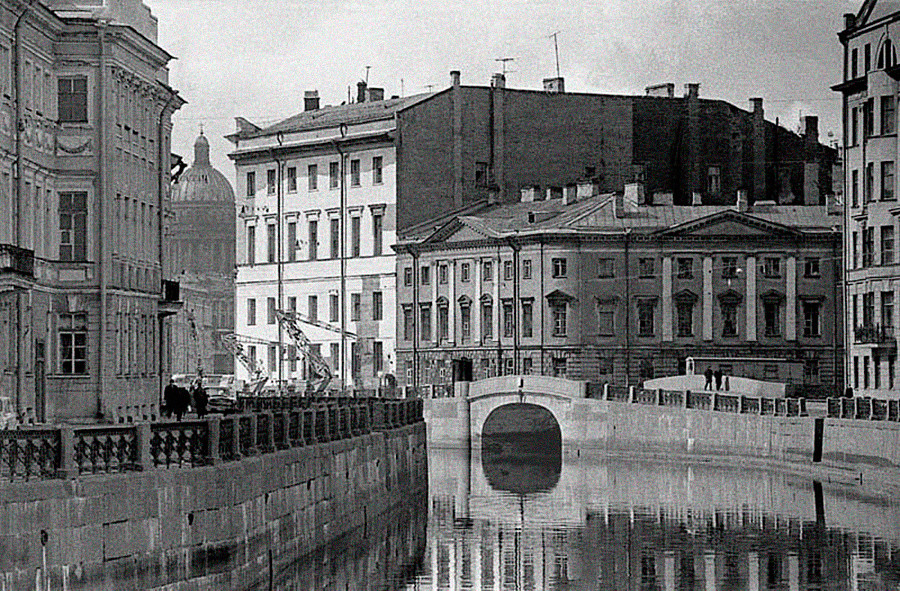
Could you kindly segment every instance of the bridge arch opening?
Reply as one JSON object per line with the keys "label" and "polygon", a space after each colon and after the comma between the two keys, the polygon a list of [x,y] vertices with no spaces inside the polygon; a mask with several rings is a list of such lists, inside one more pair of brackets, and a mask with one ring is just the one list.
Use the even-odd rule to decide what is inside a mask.
{"label": "bridge arch opening", "polygon": [[560,426],[552,412],[542,406],[524,403],[505,404],[491,411],[483,425],[481,439],[481,454],[482,466],[489,485],[496,490],[519,494],[527,494],[552,490],[559,481],[562,463],[562,438]]}

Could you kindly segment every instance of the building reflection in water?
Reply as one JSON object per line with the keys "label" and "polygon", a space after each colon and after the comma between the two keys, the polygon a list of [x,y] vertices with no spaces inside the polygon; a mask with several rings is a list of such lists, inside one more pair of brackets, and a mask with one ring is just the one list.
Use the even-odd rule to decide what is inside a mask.
{"label": "building reflection in water", "polygon": [[[802,477],[741,467],[671,464],[608,458],[564,456],[555,475],[546,474],[553,461],[527,469],[518,458],[505,457],[495,444],[484,450],[429,450],[430,508],[428,542],[423,573],[407,589],[520,591],[552,589],[758,591],[900,589],[900,503],[896,500],[868,497],[855,487],[815,483]],[[517,471],[535,486],[531,491],[509,483]]]}

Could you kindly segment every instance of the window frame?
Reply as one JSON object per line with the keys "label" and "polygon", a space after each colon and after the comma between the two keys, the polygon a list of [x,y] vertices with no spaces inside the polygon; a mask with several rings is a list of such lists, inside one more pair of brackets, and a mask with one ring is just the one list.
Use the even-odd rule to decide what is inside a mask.
{"label": "window frame", "polygon": [[67,75],[57,77],[57,123],[62,124],[89,124],[89,98],[88,79],[86,75]]}
{"label": "window frame", "polygon": [[81,376],[89,374],[88,359],[88,312],[78,311],[80,312],[60,312],[57,317],[58,357],[58,372],[63,375]]}

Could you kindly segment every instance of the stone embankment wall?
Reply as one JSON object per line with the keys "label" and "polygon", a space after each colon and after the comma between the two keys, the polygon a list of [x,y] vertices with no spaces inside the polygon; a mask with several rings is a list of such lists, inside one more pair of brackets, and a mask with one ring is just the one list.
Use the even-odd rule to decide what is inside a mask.
{"label": "stone embankment wall", "polygon": [[228,572],[232,588],[257,588],[261,572],[280,572],[296,559],[367,523],[406,495],[428,486],[424,423],[419,423],[318,445],[292,448],[203,467],[163,469],[61,480],[3,483],[0,493],[0,591],[59,589],[122,590],[156,588],[203,588],[204,580]]}

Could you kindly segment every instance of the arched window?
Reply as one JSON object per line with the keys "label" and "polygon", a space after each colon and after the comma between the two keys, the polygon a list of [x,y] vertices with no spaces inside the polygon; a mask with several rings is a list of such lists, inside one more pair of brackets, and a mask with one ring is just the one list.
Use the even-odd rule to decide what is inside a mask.
{"label": "arched window", "polygon": [[896,65],[897,63],[896,49],[889,38],[884,40],[879,50],[877,58],[877,69],[888,69]]}

